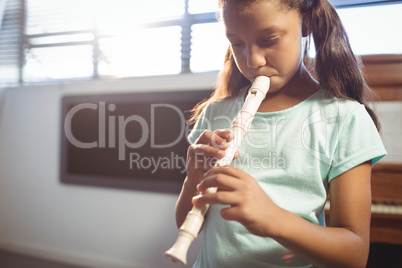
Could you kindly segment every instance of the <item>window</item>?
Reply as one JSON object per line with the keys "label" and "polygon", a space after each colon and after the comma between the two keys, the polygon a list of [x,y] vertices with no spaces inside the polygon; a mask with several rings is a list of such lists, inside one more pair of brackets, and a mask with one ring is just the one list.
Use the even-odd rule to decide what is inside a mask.
{"label": "window", "polygon": [[192,72],[203,72],[217,70],[222,69],[225,54],[229,44],[225,36],[223,24],[219,22],[214,23],[202,24],[196,24],[192,26],[192,34],[191,55],[190,68]]}
{"label": "window", "polygon": [[180,43],[181,33],[181,28],[177,26],[172,26],[168,27],[164,27],[148,29],[134,29],[132,34],[122,35],[111,37],[104,37],[99,39],[99,47],[100,55],[98,63],[98,72],[101,77],[105,77],[109,76],[116,77],[139,76],[153,75],[176,74],[180,73],[181,67]]}
{"label": "window", "polygon": [[402,25],[402,4],[388,4],[390,5],[360,7],[340,9],[339,8],[338,13],[348,34],[352,48],[356,54],[362,55],[377,54],[402,54],[402,31],[399,29]]}
{"label": "window", "polygon": [[146,22],[182,16],[184,12],[184,1],[180,0],[143,2],[123,0],[108,1],[82,0],[27,0],[27,20],[26,33],[28,49],[23,73],[24,81],[29,82],[63,79],[77,79],[99,77],[119,77],[170,74],[181,73],[180,50],[181,29],[178,25],[144,29],[140,26]]}
{"label": "window", "polygon": [[189,0],[189,7],[188,9],[189,13],[195,14],[199,13],[216,12],[218,9],[218,0]]}
{"label": "window", "polygon": [[[79,79],[99,79],[217,71],[221,69],[228,42],[224,36],[222,23],[216,21],[217,0],[159,0],[151,1],[129,0],[0,0],[0,87],[13,86],[23,83],[27,84]],[[402,54],[402,35],[395,27],[402,24],[402,1],[358,1],[331,0],[336,6],[348,32],[353,49],[359,54]]]}
{"label": "window", "polygon": [[[402,4],[398,3],[399,4],[391,4],[376,6],[365,6],[355,5],[339,8],[337,10],[348,35],[351,46],[355,54],[360,55],[391,54],[402,54],[402,32],[397,28],[402,26],[402,17],[399,15],[402,14]],[[309,54],[310,58],[315,56],[313,43],[310,48]]]}

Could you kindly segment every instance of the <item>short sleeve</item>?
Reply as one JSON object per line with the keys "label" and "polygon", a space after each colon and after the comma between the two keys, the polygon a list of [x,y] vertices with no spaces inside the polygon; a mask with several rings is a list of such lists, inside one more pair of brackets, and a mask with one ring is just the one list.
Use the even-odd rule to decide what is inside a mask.
{"label": "short sleeve", "polygon": [[193,144],[198,138],[202,133],[204,130],[211,129],[211,127],[208,118],[210,104],[208,104],[203,110],[200,115],[195,124],[193,128],[187,137],[188,142],[191,144]]}
{"label": "short sleeve", "polygon": [[360,105],[349,114],[341,128],[338,143],[333,158],[333,162],[330,169],[328,179],[329,181],[356,166],[367,161],[372,160],[372,167],[382,158],[386,155],[386,152],[380,136],[374,123],[370,116],[363,105]]}

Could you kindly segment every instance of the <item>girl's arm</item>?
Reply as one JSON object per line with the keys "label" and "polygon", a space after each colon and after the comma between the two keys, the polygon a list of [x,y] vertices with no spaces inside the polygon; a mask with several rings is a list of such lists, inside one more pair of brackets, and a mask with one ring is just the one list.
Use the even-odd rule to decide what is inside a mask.
{"label": "girl's arm", "polygon": [[187,176],[184,181],[181,192],[177,201],[175,211],[176,219],[176,223],[179,228],[182,225],[188,213],[193,208],[192,199],[198,192],[197,189],[197,184],[201,182],[204,178],[204,173],[212,167],[214,159],[219,159],[225,156],[225,150],[229,145],[228,143],[234,138],[231,132],[227,130],[216,130],[213,132],[209,130],[205,130],[200,136],[193,145],[189,146],[187,153],[186,168]]}
{"label": "girl's arm", "polygon": [[370,237],[371,193],[370,181],[371,175],[371,161],[356,167],[333,179],[330,186],[330,203],[331,203],[329,227],[322,227],[314,225],[288,212],[283,211],[284,217],[290,222],[284,221],[281,231],[276,238],[277,241],[297,254],[319,267],[366,267],[366,263],[368,258]]}
{"label": "girl's arm", "polygon": [[252,233],[257,235],[271,237],[294,253],[318,267],[365,267],[369,250],[370,213],[371,203],[371,191],[370,184],[371,162],[366,162],[342,174],[331,181],[330,191],[331,205],[329,228],[313,224],[298,216],[275,205],[251,176],[233,167],[215,168],[208,172],[202,183],[198,186],[198,190],[203,191],[209,187],[219,187],[220,191],[214,194],[199,195],[193,199],[193,203],[198,206],[208,203],[212,204],[219,203],[231,206],[222,210],[222,217],[228,220],[235,220],[240,222]]}

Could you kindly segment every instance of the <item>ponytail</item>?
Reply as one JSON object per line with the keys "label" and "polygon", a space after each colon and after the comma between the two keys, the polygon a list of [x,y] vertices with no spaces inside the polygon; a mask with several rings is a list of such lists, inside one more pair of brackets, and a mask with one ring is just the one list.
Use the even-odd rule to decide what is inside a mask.
{"label": "ponytail", "polygon": [[305,23],[309,26],[313,37],[316,53],[314,71],[322,88],[331,94],[339,98],[355,100],[364,105],[379,130],[379,122],[373,110],[368,106],[368,102],[373,100],[375,95],[366,82],[363,75],[363,65],[360,58],[356,57],[351,48],[347,34],[335,9],[327,0],[303,1],[312,6],[300,11],[304,14]]}

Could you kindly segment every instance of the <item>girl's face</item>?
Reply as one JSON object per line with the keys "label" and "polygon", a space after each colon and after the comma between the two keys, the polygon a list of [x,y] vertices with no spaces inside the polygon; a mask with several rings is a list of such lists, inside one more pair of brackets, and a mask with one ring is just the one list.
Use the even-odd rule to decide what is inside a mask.
{"label": "girl's face", "polygon": [[277,4],[272,1],[257,1],[245,10],[230,4],[222,10],[222,18],[226,31],[226,35],[229,40],[236,64],[243,75],[252,82],[256,76],[262,75],[269,76],[271,80],[270,92],[275,92],[286,86],[290,80],[294,77],[302,63],[302,17],[297,10],[290,10]]}

